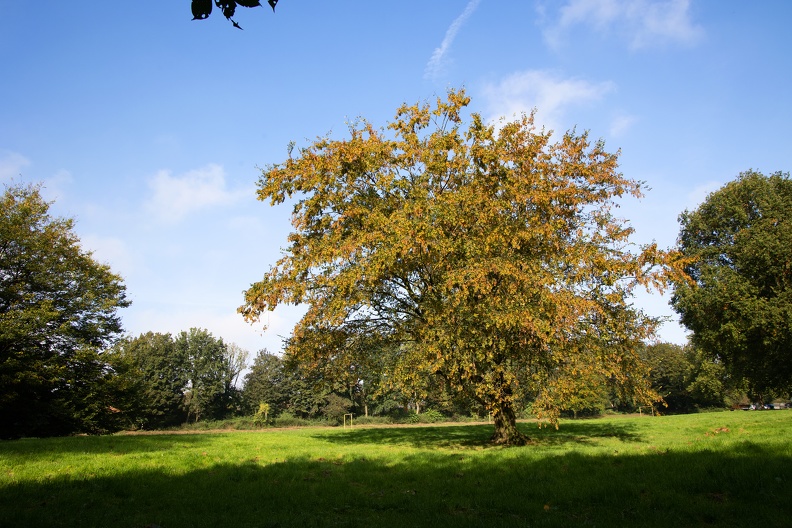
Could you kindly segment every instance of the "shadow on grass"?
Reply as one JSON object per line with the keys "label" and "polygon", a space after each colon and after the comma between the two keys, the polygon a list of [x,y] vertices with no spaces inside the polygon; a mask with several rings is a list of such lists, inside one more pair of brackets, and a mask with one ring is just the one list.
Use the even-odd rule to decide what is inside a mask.
{"label": "shadow on grass", "polygon": [[[179,527],[394,526],[607,526],[787,526],[792,515],[792,461],[786,449],[743,443],[711,451],[613,455],[572,452],[561,455],[534,456],[530,447],[513,450],[489,450],[465,457],[431,449],[395,458],[365,456],[365,446],[359,453],[328,460],[303,457],[264,465],[254,459],[237,464],[219,464],[182,473],[140,469],[114,476],[90,478],[58,477],[43,483],[6,484],[0,492],[0,525],[13,519],[13,526],[175,528]],[[377,430],[358,431],[359,438],[379,438]]]}
{"label": "shadow on grass", "polygon": [[[73,453],[95,454],[112,453],[116,454],[149,453],[188,447],[211,446],[218,433],[207,434],[204,430],[172,434],[166,433],[99,436],[74,437],[48,438],[33,438],[0,442],[0,455],[13,464],[29,456],[53,455]],[[478,424],[364,427],[356,427],[339,435],[339,429],[304,429],[317,431],[310,436],[330,443],[350,445],[356,444],[405,445],[418,448],[485,448],[492,447],[489,440],[494,430],[492,425]],[[583,420],[564,422],[559,431],[551,427],[538,428],[535,423],[518,423],[519,429],[531,438],[534,446],[579,444],[586,445],[598,438],[614,438],[625,442],[640,441],[641,437],[633,422],[615,423],[611,421]],[[254,431],[232,431],[224,434],[231,435],[249,433]]]}
{"label": "shadow on grass", "polygon": [[552,427],[539,428],[534,424],[531,430],[524,431],[537,442],[541,444],[563,444],[570,443],[591,444],[595,439],[610,438],[617,439],[623,442],[637,442],[642,440],[637,423],[633,421],[616,422],[612,421],[603,421],[595,419],[587,420],[564,421],[558,430]]}
{"label": "shadow on grass", "polygon": [[194,434],[153,434],[148,435],[87,436],[81,437],[30,438],[8,441],[0,443],[0,455],[11,462],[28,456],[55,455],[73,453],[98,454],[113,453],[117,454],[146,453],[165,451],[184,446],[199,447],[203,444],[210,445],[213,441],[210,435]]}
{"label": "shadow on grass", "polygon": [[493,431],[492,426],[482,425],[436,426],[423,425],[417,426],[355,427],[340,434],[337,430],[316,432],[313,437],[327,442],[346,445],[363,444],[390,445],[404,445],[421,448],[460,447],[487,447]]}
{"label": "shadow on grass", "polygon": [[[324,431],[316,433],[312,437],[333,443],[350,445],[355,444],[404,445],[420,448],[477,447],[481,448],[492,447],[489,441],[494,429],[493,425],[468,425],[444,426],[397,427],[399,426],[353,428],[339,435],[337,431],[328,432]],[[559,430],[549,427],[539,428],[535,423],[519,423],[518,428],[530,438],[533,446],[577,444],[585,445],[595,443],[595,439],[612,438],[627,442],[638,442],[641,438],[633,422],[618,423],[591,420],[587,421],[565,422]]]}

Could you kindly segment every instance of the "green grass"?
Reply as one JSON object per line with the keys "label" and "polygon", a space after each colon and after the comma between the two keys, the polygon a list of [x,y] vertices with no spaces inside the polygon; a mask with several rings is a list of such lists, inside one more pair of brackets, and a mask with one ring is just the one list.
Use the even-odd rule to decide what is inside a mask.
{"label": "green grass", "polygon": [[474,425],[368,428],[315,428],[246,432],[30,439],[0,442],[0,527],[145,527],[410,526],[674,526],[792,526],[792,411],[734,412],[662,417],[617,417],[563,422],[560,430],[537,429],[534,423],[520,424],[535,442],[522,448],[497,448],[486,445],[492,426]]}

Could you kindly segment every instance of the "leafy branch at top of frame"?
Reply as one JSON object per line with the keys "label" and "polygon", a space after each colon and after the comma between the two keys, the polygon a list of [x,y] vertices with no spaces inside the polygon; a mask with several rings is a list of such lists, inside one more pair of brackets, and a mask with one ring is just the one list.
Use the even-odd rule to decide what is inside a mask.
{"label": "leafy branch at top of frame", "polygon": [[[233,26],[241,30],[242,28],[232,17],[234,16],[237,6],[241,6],[250,8],[261,6],[260,0],[192,0],[191,5],[193,20],[203,20],[209,17],[213,8],[213,4],[219,8],[227,19],[232,22]],[[267,0],[274,13],[277,4],[279,0]]]}

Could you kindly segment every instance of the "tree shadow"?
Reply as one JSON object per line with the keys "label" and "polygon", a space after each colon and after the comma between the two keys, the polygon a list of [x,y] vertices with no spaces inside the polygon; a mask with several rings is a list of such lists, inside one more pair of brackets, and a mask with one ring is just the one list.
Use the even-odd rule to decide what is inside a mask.
{"label": "tree shadow", "polygon": [[[331,459],[300,457],[281,462],[259,463],[254,460],[237,464],[224,463],[186,472],[140,469],[113,476],[77,478],[62,476],[39,483],[5,483],[0,494],[0,525],[12,521],[14,526],[85,527],[175,527],[396,526],[609,526],[785,526],[792,517],[792,460],[785,446],[767,447],[746,443],[717,451],[680,452],[622,455],[568,453],[561,455],[530,456],[531,447],[515,450],[489,450],[468,456],[430,449],[400,457],[346,455]],[[380,439],[373,430],[356,432],[364,438]]]}
{"label": "tree shadow", "polygon": [[596,439],[611,438],[626,442],[640,442],[643,438],[635,421],[616,422],[615,421],[586,420],[564,421],[557,430],[553,427],[535,428],[532,433],[528,430],[528,434],[538,442],[542,444],[557,445],[573,443],[588,444],[596,443]]}
{"label": "tree shadow", "polygon": [[312,435],[314,438],[336,444],[352,445],[357,444],[395,445],[405,445],[420,448],[487,447],[493,431],[492,426],[482,425],[446,425],[436,426],[423,425],[419,426],[391,426],[379,427],[357,426],[344,431],[340,434],[336,431],[321,431]]}
{"label": "tree shadow", "polygon": [[[405,445],[418,448],[482,448],[493,447],[490,443],[490,438],[495,429],[493,425],[476,424],[468,425],[419,426],[354,427],[340,434],[336,431],[326,431],[318,432],[312,437],[336,444],[348,444]],[[636,426],[631,422],[619,423],[590,421],[565,422],[558,430],[552,427],[539,428],[536,424],[518,423],[518,429],[532,439],[530,444],[536,446],[549,445],[561,446],[569,444],[591,445],[603,438],[614,438],[624,442],[639,442],[641,438]]]}
{"label": "tree shadow", "polygon": [[65,454],[70,453],[101,454],[110,453],[120,454],[161,452],[184,447],[195,447],[203,444],[210,445],[212,441],[211,435],[193,434],[146,434],[138,435],[84,436],[75,441],[75,437],[30,438],[0,442],[0,455],[4,458],[11,460],[32,456]]}

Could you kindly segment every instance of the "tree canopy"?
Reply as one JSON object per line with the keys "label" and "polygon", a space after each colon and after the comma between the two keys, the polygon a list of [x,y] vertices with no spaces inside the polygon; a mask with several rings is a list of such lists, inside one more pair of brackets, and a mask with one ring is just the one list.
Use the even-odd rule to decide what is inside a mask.
{"label": "tree canopy", "polygon": [[49,213],[50,204],[42,198],[38,186],[7,186],[0,202],[0,387],[0,430],[3,436],[60,434],[99,428],[110,406],[101,390],[109,375],[98,354],[114,340],[122,330],[117,309],[129,306],[122,279],[81,247],[71,219],[52,217]]}
{"label": "tree canopy", "polygon": [[672,301],[674,307],[680,314],[682,323],[693,332],[691,341],[710,356],[719,360],[732,372],[747,379],[753,392],[759,394],[768,391],[789,391],[792,387],[792,362],[789,355],[792,350],[792,183],[788,173],[775,173],[769,176],[753,171],[746,171],[717,191],[710,194],[696,210],[683,212],[680,216],[679,248],[688,263],[685,269],[686,280],[678,281]]}
{"label": "tree canopy", "polygon": [[630,243],[631,227],[612,213],[619,196],[641,196],[642,185],[619,174],[616,154],[607,152],[602,141],[591,142],[587,133],[568,132],[553,143],[551,131],[537,130],[531,114],[512,121],[489,125],[473,112],[466,126],[463,115],[470,100],[463,91],[451,91],[435,104],[403,105],[384,130],[363,120],[350,124],[348,140],[319,139],[262,172],[257,197],[274,205],[290,200],[294,205],[289,245],[277,264],[247,290],[241,312],[250,322],[282,303],[307,304],[307,312],[294,329],[286,352],[306,363],[333,362],[343,367],[345,355],[373,355],[384,376],[410,385],[432,375],[477,401],[494,416],[496,444],[521,444],[527,439],[516,429],[514,404],[519,394],[532,393],[539,416],[554,421],[560,405],[580,378],[607,380],[642,400],[654,399],[637,353],[639,344],[653,333],[656,321],[630,305],[631,294],[637,285],[662,285],[665,279],[662,265],[669,256],[652,245],[640,248]]}

